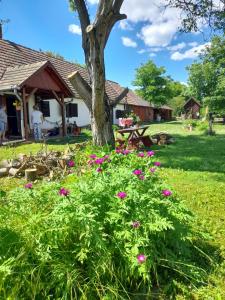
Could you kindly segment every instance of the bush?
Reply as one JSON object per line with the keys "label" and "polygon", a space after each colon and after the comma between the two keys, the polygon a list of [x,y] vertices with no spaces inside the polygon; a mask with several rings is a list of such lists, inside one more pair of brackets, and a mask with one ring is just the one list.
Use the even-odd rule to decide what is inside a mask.
{"label": "bush", "polygon": [[75,174],[69,175],[63,183],[47,183],[16,189],[3,198],[0,213],[2,224],[0,231],[1,236],[0,255],[0,299],[131,299],[135,293],[139,299],[138,293],[149,294],[153,287],[170,286],[174,279],[178,282],[186,281],[191,286],[202,281],[205,275],[204,271],[194,263],[196,259],[204,261],[201,254],[193,245],[193,233],[191,227],[192,216],[182,203],[160,178],[160,163],[153,160],[153,152],[137,154],[118,150],[107,156],[105,152],[98,153],[98,158],[92,155],[83,171],[84,175],[79,177]]}
{"label": "bush", "polygon": [[194,128],[196,128],[198,124],[198,120],[191,119],[187,119],[184,121],[184,125],[186,126],[190,126],[190,125]]}

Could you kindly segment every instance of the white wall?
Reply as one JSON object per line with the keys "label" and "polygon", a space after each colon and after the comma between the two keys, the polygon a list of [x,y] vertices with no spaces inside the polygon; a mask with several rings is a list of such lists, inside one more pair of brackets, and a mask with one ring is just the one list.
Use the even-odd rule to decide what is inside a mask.
{"label": "white wall", "polygon": [[[83,100],[79,99],[72,99],[72,103],[77,103],[78,105],[78,117],[68,118],[66,118],[66,122],[73,123],[75,120],[77,124],[79,126],[85,126],[90,124],[90,117],[88,109]],[[47,101],[49,101],[50,109],[50,117],[46,117],[47,122],[44,123],[44,128],[51,128],[55,127],[57,121],[60,125],[62,120],[61,117],[61,111],[60,106],[56,100],[54,99],[46,100]],[[118,119],[116,119],[116,110],[124,110],[124,105],[122,104],[118,104],[113,110],[113,120],[114,124],[118,124]],[[33,107],[35,103],[34,96],[33,96],[29,98],[28,106],[29,104],[29,119],[31,125],[31,114],[33,110]],[[71,98],[68,98],[64,100],[67,102],[71,100]]]}
{"label": "white wall", "polygon": [[[78,106],[78,117],[66,118],[66,122],[73,123],[75,120],[78,126],[82,126],[89,125],[90,123],[90,119],[89,112],[83,100],[78,99],[74,99],[68,98],[69,99],[65,99],[65,102],[72,100],[71,104],[72,103],[76,103]],[[49,101],[50,109],[50,117],[45,117],[46,121],[45,123],[44,121],[44,128],[51,128],[55,127],[57,121],[60,125],[62,121],[61,114],[61,110],[60,106],[56,100],[54,99],[46,100],[47,101]],[[33,106],[35,103],[34,96],[33,96],[29,98],[29,115],[30,125],[31,123],[31,115],[33,110]]]}
{"label": "white wall", "polygon": [[116,119],[116,110],[123,110],[124,112],[125,108],[124,110],[124,105],[123,104],[119,104],[114,108],[113,113],[113,123],[118,125],[119,123],[119,119]]}

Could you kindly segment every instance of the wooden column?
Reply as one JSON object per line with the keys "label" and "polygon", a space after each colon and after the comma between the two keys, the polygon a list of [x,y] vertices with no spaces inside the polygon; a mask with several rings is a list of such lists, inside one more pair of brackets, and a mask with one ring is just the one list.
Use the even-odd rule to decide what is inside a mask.
{"label": "wooden column", "polygon": [[61,103],[62,103],[61,107],[62,119],[62,135],[63,137],[66,136],[66,127],[65,112],[65,105],[64,100],[64,96],[62,93],[61,99]]}
{"label": "wooden column", "polygon": [[27,105],[26,96],[26,92],[25,87],[23,87],[22,92],[23,109],[23,113],[24,125],[25,135],[25,139],[28,139],[29,138],[28,127],[27,111],[27,107],[26,103]]}

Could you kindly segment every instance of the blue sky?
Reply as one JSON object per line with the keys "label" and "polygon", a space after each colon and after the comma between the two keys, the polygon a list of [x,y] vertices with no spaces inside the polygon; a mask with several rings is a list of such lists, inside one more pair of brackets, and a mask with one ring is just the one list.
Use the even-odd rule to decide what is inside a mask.
{"label": "blue sky", "polygon": [[[128,16],[128,20],[117,24],[113,30],[106,49],[106,58],[105,56],[107,78],[118,82],[124,86],[132,87],[132,81],[135,75],[135,69],[150,59],[151,59],[159,66],[165,66],[168,74],[174,79],[183,82],[187,82],[187,71],[184,69],[193,62],[197,57],[197,53],[203,48],[207,42],[202,34],[180,34],[177,29],[180,24],[180,11],[173,9],[168,9],[166,12],[161,10],[158,5],[162,0],[125,0],[122,9]],[[50,50],[61,54],[67,59],[79,62],[84,64],[83,50],[81,46],[81,37],[79,27],[79,20],[75,13],[71,13],[68,8],[68,4],[67,0],[40,0],[36,1],[22,0],[3,0],[0,4],[0,19],[10,19],[10,22],[4,26],[4,38],[34,49]],[[97,0],[89,0],[89,7],[90,15],[94,15]]]}

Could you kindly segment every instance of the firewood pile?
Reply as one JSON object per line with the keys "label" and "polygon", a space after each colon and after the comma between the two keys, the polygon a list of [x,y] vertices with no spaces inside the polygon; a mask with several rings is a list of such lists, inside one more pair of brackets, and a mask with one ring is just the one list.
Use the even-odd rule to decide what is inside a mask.
{"label": "firewood pile", "polygon": [[24,177],[28,181],[33,181],[39,178],[43,177],[47,177],[51,179],[58,178],[66,174],[69,170],[68,166],[68,162],[72,160],[74,153],[71,149],[68,149],[63,152],[57,151],[41,151],[35,155],[31,155],[19,154],[17,158],[8,160],[4,160],[0,162],[0,177],[10,176],[15,177]]}
{"label": "firewood pile", "polygon": [[175,142],[174,138],[169,134],[164,132],[161,132],[151,136],[152,141],[156,144],[159,145],[165,145],[170,144]]}

